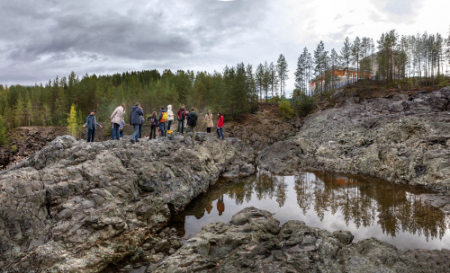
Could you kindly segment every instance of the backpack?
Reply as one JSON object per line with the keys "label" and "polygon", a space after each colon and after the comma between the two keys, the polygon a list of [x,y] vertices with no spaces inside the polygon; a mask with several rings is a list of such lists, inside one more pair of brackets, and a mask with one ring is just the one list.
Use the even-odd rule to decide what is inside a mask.
{"label": "backpack", "polygon": [[162,118],[161,118],[160,122],[166,122],[168,117],[167,112],[163,112],[162,114]]}
{"label": "backpack", "polygon": [[150,121],[150,125],[152,126],[156,126],[157,121],[156,117],[151,117]]}

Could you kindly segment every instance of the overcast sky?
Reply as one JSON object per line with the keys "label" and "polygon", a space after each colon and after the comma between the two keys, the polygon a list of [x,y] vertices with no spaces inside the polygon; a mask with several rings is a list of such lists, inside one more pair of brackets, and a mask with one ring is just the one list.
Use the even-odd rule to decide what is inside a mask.
{"label": "overcast sky", "polygon": [[305,46],[312,52],[320,40],[324,42],[327,50],[334,48],[339,51],[346,35],[352,40],[357,36],[367,36],[377,40],[383,32],[395,29],[401,34],[409,35],[419,32],[440,33],[447,38],[450,22],[449,15],[450,1],[438,0],[308,0],[244,0],[226,1],[204,0],[136,0],[132,1],[52,0],[26,1],[20,0],[0,0],[0,84],[27,84],[44,83],[56,77],[66,76],[73,70],[77,75],[92,74],[109,74],[118,72],[154,69],[191,70],[222,71],[225,65],[234,65],[240,62],[256,65],[265,61],[276,63],[280,52],[286,56],[290,70],[286,90],[294,89],[294,73],[297,59]]}

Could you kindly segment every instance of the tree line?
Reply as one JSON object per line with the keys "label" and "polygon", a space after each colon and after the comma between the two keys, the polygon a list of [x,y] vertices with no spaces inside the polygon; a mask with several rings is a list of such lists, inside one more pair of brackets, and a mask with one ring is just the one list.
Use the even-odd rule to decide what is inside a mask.
{"label": "tree line", "polygon": [[82,123],[92,109],[97,110],[97,119],[102,122],[108,122],[111,114],[117,106],[124,102],[128,109],[137,102],[141,102],[144,112],[149,114],[162,106],[173,105],[175,110],[181,105],[194,106],[201,111],[206,112],[208,108],[215,112],[221,111],[231,119],[239,118],[243,114],[254,111],[263,96],[263,91],[266,96],[270,90],[274,95],[278,90],[278,85],[283,96],[288,75],[286,58],[281,54],[277,64],[261,65],[255,70],[251,64],[246,65],[242,63],[230,67],[226,66],[222,72],[188,71],[179,70],[175,72],[166,69],[161,73],[156,70],[150,70],[120,73],[100,76],[94,75],[85,75],[80,78],[73,71],[69,76],[52,80],[44,85],[26,86],[19,85],[5,86],[0,85],[0,113],[9,128],[20,126],[61,126],[74,125],[74,115],[78,123]]}
{"label": "tree line", "polygon": [[[295,88],[293,97],[297,98],[304,94],[313,95],[329,89],[334,90],[340,78],[332,72],[337,69],[346,73],[348,82],[350,75],[349,71],[354,69],[358,75],[358,79],[367,78],[385,82],[387,88],[393,84],[402,84],[403,88],[414,86],[430,86],[434,89],[440,86],[450,64],[450,31],[447,39],[440,34],[430,34],[426,33],[414,35],[400,35],[394,30],[382,34],[375,47],[374,39],[367,37],[356,37],[352,43],[347,36],[339,52],[334,49],[326,52],[324,44],[321,40],[312,54],[305,46],[298,59],[295,74]],[[317,86],[313,91],[310,87],[311,82],[315,82]]]}

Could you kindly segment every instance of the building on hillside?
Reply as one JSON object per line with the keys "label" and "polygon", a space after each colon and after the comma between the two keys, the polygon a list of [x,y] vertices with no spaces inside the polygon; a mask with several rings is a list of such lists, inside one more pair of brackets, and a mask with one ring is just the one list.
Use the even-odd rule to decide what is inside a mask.
{"label": "building on hillside", "polygon": [[[365,79],[369,78],[374,79],[373,75],[369,72],[365,72],[357,71],[357,69],[352,67],[347,70],[343,69],[337,69],[333,70],[331,74],[334,78],[333,84],[335,88],[339,88],[348,84],[355,82],[359,79]],[[311,92],[315,92],[317,88],[321,88],[326,89],[332,84],[329,82],[327,87],[325,82],[326,80],[324,75],[322,77],[312,80],[310,84],[310,88]]]}

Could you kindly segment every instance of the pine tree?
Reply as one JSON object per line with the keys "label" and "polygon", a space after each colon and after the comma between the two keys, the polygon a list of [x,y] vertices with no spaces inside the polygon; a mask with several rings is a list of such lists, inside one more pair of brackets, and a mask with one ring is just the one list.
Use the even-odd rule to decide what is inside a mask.
{"label": "pine tree", "polygon": [[294,73],[295,77],[295,87],[301,91],[304,92],[306,91],[305,84],[305,79],[306,71],[305,66],[306,68],[306,62],[304,53],[303,53],[298,57],[296,72]]}
{"label": "pine tree", "polygon": [[349,79],[349,66],[351,62],[352,52],[352,45],[349,41],[349,39],[350,38],[346,37],[344,43],[344,45],[340,52],[342,62],[342,66],[347,77],[347,82]]}
{"label": "pine tree", "polygon": [[8,143],[7,137],[6,135],[6,131],[3,118],[0,114],[0,147]]}
{"label": "pine tree", "polygon": [[264,76],[264,66],[261,64],[260,63],[257,67],[255,77],[256,86],[259,90],[259,99],[262,100],[262,91],[264,84],[263,86]]}
{"label": "pine tree", "polygon": [[359,37],[356,37],[354,42],[353,44],[351,56],[352,56],[352,63],[356,65],[356,72],[359,79],[360,69],[359,71],[359,66],[361,50],[361,43]]}
{"label": "pine tree", "polygon": [[316,73],[317,81],[319,81],[321,85],[320,89],[321,93],[324,87],[323,84],[326,75],[325,74],[327,70],[327,64],[328,58],[327,53],[328,53],[324,48],[324,42],[320,41],[315,51],[314,52],[314,61],[315,65],[314,70]]}
{"label": "pine tree", "polygon": [[272,61],[269,66],[269,76],[270,86],[272,94],[272,98],[273,98],[278,86],[279,80],[277,74],[276,68]]}
{"label": "pine tree", "polygon": [[335,82],[338,81],[337,75],[335,73],[338,67],[339,57],[338,53],[336,52],[334,48],[333,48],[331,52],[330,59],[331,78],[331,86],[333,91],[336,86],[335,87]]}
{"label": "pine tree", "polygon": [[25,110],[27,118],[28,126],[31,126],[31,123],[33,119],[33,109],[32,104],[30,99],[29,98],[26,105],[26,109]]}
{"label": "pine tree", "polygon": [[284,56],[282,55],[284,54],[280,54],[279,58],[277,62],[277,68],[278,76],[280,83],[280,89],[281,97],[284,97],[285,95],[285,90],[286,80],[288,80],[289,79],[288,74],[289,70],[288,69],[288,65]]}
{"label": "pine tree", "polygon": [[268,93],[270,85],[270,74],[269,67],[267,61],[266,61],[264,65],[264,69],[263,84],[263,88],[265,92],[265,97],[267,103],[267,101]]}
{"label": "pine tree", "polygon": [[70,134],[74,137],[77,137],[79,129],[79,123],[77,118],[77,114],[75,109],[75,105],[73,104],[72,104],[69,115],[67,119],[67,129],[69,133]]}
{"label": "pine tree", "polygon": [[25,114],[24,103],[24,102],[21,95],[20,94],[17,100],[15,109],[16,111],[15,116],[16,122],[16,124],[19,128],[22,124],[23,118]]}

